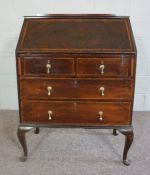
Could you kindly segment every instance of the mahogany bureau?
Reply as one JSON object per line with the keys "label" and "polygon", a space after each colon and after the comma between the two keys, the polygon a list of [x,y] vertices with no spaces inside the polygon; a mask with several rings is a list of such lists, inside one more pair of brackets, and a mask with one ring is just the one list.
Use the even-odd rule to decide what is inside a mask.
{"label": "mahogany bureau", "polygon": [[23,154],[22,161],[27,160],[27,148],[25,134],[34,127],[35,133],[39,133],[39,127],[76,127],[104,129],[113,129],[113,134],[117,136],[117,130],[125,135],[125,143],[123,155],[123,164],[129,165],[127,154],[133,140],[132,116],[135,80],[136,60],[136,48],[130,22],[128,17],[122,17],[111,15],[102,15],[98,14],[94,15],[49,15],[25,17],[23,25],[16,50],[16,57],[19,101],[20,121],[17,134],[23,149]]}

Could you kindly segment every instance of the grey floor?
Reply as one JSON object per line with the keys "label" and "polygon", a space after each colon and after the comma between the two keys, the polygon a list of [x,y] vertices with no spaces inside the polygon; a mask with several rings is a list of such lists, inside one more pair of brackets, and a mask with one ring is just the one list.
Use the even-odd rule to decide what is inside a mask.
{"label": "grey floor", "polygon": [[134,112],[133,123],[135,130],[135,137],[134,142],[130,150],[129,154],[129,158],[132,162],[128,168],[121,163],[122,159],[122,154],[124,143],[124,136],[120,134],[117,136],[112,136],[112,130],[105,130],[71,129],[41,129],[40,135],[35,135],[32,131],[27,134],[27,138],[29,151],[29,156],[27,162],[23,163],[19,161],[19,157],[21,154],[21,149],[16,136],[16,130],[18,123],[18,111],[0,111],[0,175],[72,175],[150,175],[150,112]]}

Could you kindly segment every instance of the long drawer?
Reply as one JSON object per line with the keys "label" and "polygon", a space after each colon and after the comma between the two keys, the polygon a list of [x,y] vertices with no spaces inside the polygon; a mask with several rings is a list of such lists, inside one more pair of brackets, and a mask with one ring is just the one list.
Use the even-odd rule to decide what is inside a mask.
{"label": "long drawer", "polygon": [[97,126],[106,125],[110,126],[113,125],[128,125],[130,122],[130,103],[125,103],[127,102],[122,103],[116,102],[113,103],[109,102],[73,102],[62,101],[64,102],[56,101],[51,102],[47,101],[41,101],[43,102],[35,101],[25,101],[22,103],[21,101],[22,117],[22,122],[27,123],[45,124],[68,125],[99,125]]}
{"label": "long drawer", "polygon": [[30,78],[32,79],[22,79],[20,83],[21,92],[21,98],[32,99],[97,99],[101,100],[108,99],[106,100],[114,99],[118,99],[120,100],[125,99],[130,100],[132,97],[132,80],[101,80],[95,79],[97,80],[89,79],[34,79]]}

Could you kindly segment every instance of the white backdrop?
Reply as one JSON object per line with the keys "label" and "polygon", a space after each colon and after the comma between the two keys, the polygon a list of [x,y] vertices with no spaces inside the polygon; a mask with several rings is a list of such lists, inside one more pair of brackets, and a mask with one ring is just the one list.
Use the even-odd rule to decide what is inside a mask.
{"label": "white backdrop", "polygon": [[0,109],[18,109],[17,94],[16,78],[15,55],[15,49],[22,24],[23,20],[23,16],[40,14],[51,13],[111,13],[119,15],[125,15],[130,16],[132,26],[137,46],[138,52],[137,72],[136,83],[135,99],[134,104],[134,110],[139,111],[145,110],[150,110],[150,1],[148,0],[83,0],[0,0]]}

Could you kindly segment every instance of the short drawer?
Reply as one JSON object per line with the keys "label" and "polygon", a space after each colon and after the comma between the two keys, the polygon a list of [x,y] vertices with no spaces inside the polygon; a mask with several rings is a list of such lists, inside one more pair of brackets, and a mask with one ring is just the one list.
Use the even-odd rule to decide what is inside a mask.
{"label": "short drawer", "polygon": [[80,76],[85,76],[102,77],[125,77],[130,76],[131,68],[130,61],[131,63],[131,58],[128,58],[125,57],[121,58],[78,58],[77,63],[77,75]]}
{"label": "short drawer", "polygon": [[124,80],[114,79],[96,80],[98,79],[92,80],[93,79],[87,80],[81,80],[81,79],[77,81],[76,89],[77,93],[77,98],[83,99],[108,100],[131,100],[132,98],[132,89],[133,85],[132,80]]}
{"label": "short drawer", "polygon": [[132,80],[97,80],[69,79],[31,79],[27,78],[29,79],[22,79],[20,83],[22,83],[20,85],[21,91],[20,89],[21,98],[32,99],[70,99],[68,100],[75,99],[95,99],[104,100],[117,99],[121,100],[126,99],[131,100],[132,96],[132,87],[133,85]]}
{"label": "short drawer", "polygon": [[27,76],[29,75],[36,76],[50,76],[48,77],[55,76],[71,76],[75,75],[74,66],[74,58],[48,58],[42,57],[44,58],[25,57],[22,64],[23,74]]}
{"label": "short drawer", "polygon": [[106,125],[110,126],[113,125],[128,125],[130,122],[130,103],[112,103],[108,102],[104,103],[98,102],[67,102],[65,101],[61,102],[55,101],[51,102],[45,101],[40,102],[36,101],[23,101],[25,102],[21,104],[22,114],[22,122],[27,123],[51,124],[58,125],[89,125],[99,125],[97,126]]}
{"label": "short drawer", "polygon": [[20,82],[20,92],[21,98],[32,99],[68,99],[75,98],[76,96],[75,92],[76,92],[75,88],[75,84],[73,80],[59,79],[31,79],[33,78],[29,79],[30,78],[26,79],[22,79]]}

